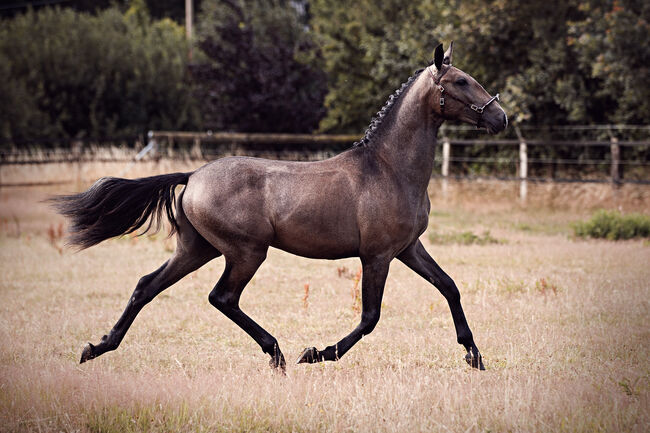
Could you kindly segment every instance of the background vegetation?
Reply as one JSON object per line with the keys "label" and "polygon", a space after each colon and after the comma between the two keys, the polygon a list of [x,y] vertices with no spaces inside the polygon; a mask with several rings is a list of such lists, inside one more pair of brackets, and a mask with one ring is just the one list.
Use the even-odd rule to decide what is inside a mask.
{"label": "background vegetation", "polygon": [[582,222],[576,222],[573,226],[574,234],[579,237],[588,238],[603,238],[611,240],[623,240],[635,238],[650,237],[650,217],[646,215],[635,213],[624,215],[619,212],[614,211],[600,210],[593,215],[589,220]]}
{"label": "background vegetation", "polygon": [[445,2],[437,0],[384,1],[379,8],[375,1],[337,2],[330,0],[230,0],[218,2],[197,2],[195,52],[190,60],[184,35],[182,2],[124,1],[78,1],[54,2],[55,6],[3,9],[0,39],[0,137],[6,141],[40,138],[95,138],[162,129],[307,132],[311,131],[360,133],[390,93],[416,69],[427,64],[436,43],[457,40],[455,63],[485,84],[490,92],[499,91],[511,119],[523,125],[539,126],[565,124],[644,123],[650,116],[650,87],[644,84],[650,62],[649,29],[650,3],[638,0],[569,0],[563,3],[516,0]]}
{"label": "background vegetation", "polygon": [[190,92],[186,69],[187,44],[182,27],[168,19],[152,20],[144,9],[137,8],[137,4],[123,13],[113,7],[94,15],[67,9],[44,8],[37,11],[30,10],[2,23],[0,32],[0,137],[17,141],[38,138],[98,138],[131,135],[153,128],[194,128],[198,126],[197,106]]}

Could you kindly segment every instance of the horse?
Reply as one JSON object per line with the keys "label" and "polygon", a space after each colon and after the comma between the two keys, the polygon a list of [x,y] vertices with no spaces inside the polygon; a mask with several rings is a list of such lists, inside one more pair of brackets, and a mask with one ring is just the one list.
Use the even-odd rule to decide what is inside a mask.
{"label": "horse", "polygon": [[[389,99],[373,119],[363,138],[348,149],[328,159],[312,162],[278,161],[247,157],[227,157],[213,161],[192,172],[166,174],[136,179],[102,178],[83,193],[52,197],[52,204],[59,213],[71,220],[68,243],[84,249],[110,238],[134,232],[149,221],[143,232],[155,227],[166,217],[177,236],[177,246],[171,257],[155,271],[140,278],[120,318],[97,345],[89,343],[83,348],[80,364],[117,348],[140,310],[165,289],[218,256],[225,256],[224,272],[207,298],[210,303],[252,337],[270,358],[269,365],[276,371],[285,372],[286,362],[277,340],[239,308],[241,293],[266,258],[270,246],[299,256],[330,260],[359,256],[362,267],[362,312],[358,326],[337,343],[319,350],[311,346],[302,352],[296,363],[314,363],[340,360],[363,336],[371,333],[380,319],[381,302],[391,260],[397,259],[437,288],[448,302],[458,341],[466,350],[465,360],[473,368],[484,370],[484,364],[463,311],[457,286],[427,252],[419,239],[427,227],[430,208],[427,187],[433,170],[437,131],[445,120],[458,120],[486,130],[490,135],[505,130],[508,122],[506,114],[498,102],[498,94],[491,96],[474,78],[452,65],[453,41],[444,53],[442,44],[436,46],[431,64],[415,72]],[[175,187],[185,185],[176,199]]]}

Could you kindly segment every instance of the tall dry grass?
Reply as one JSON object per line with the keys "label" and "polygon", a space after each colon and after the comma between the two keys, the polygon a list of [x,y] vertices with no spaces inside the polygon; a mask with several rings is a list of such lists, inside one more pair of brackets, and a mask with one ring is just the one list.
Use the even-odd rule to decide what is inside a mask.
{"label": "tall dry grass", "polygon": [[[39,201],[53,189],[1,190],[0,213],[18,218],[19,233],[8,219],[0,231],[0,431],[260,431],[335,432],[506,431],[647,431],[650,424],[649,314],[650,246],[642,241],[617,242],[570,239],[569,223],[580,214],[569,209],[525,208],[436,201],[430,227],[443,232],[488,230],[501,243],[482,245],[432,245],[425,234],[423,241],[436,260],[458,282],[467,316],[488,368],[484,373],[470,370],[463,360],[464,350],[456,343],[450,312],[440,293],[398,262],[392,264],[378,326],[339,362],[319,365],[289,365],[286,378],[270,372],[267,357],[245,333],[207,303],[207,296],[223,269],[223,259],[216,259],[167,290],[141,312],[119,349],[82,365],[77,364],[84,343],[98,341],[119,316],[139,277],[158,267],[171,253],[164,236],[115,239],[78,254],[58,250],[58,219]],[[244,293],[241,307],[277,337],[288,360],[298,356],[304,347],[330,345],[349,332],[359,320],[353,287],[359,260],[313,261],[273,250]],[[493,203],[485,193],[482,201]]]}

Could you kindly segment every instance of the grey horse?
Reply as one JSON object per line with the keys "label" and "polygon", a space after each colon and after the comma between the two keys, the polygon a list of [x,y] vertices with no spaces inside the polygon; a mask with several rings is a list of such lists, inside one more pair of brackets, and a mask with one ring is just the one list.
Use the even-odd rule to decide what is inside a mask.
{"label": "grey horse", "polygon": [[[211,162],[193,172],[162,175],[138,179],[101,178],[87,191],[74,195],[53,197],[52,201],[59,212],[72,220],[69,242],[83,249],[109,238],[136,231],[148,221],[145,231],[160,224],[164,212],[177,236],[177,247],[171,258],[156,270],[140,279],[122,315],[110,332],[96,345],[89,344],[83,349],[81,363],[117,348],[140,310],[157,295],[189,273],[222,254],[225,258],[225,270],[209,296],[209,302],[249,334],[270,357],[270,367],[285,372],[285,360],[276,339],[240,309],[239,302],[242,292],[266,257],[270,246],[301,256],[322,259],[360,257],[362,265],[362,311],[360,324],[340,341],[321,350],[312,347],[305,350],[297,361],[309,363],[338,360],[378,323],[383,293],[390,262],[396,258],[438,288],[449,304],[458,341],[467,351],[465,359],[474,368],[485,369],[462,308],[459,291],[454,282],[428,254],[419,239],[427,227],[430,208],[427,188],[433,168],[437,132],[444,120],[459,120],[496,134],[507,127],[507,116],[498,103],[498,94],[491,97],[475,79],[452,65],[453,42],[445,53],[441,44],[435,48],[433,64],[418,71],[393,94],[372,122],[364,137],[351,148],[329,159],[315,162],[276,161],[245,157],[228,157]],[[176,185],[186,185],[175,199]]]}

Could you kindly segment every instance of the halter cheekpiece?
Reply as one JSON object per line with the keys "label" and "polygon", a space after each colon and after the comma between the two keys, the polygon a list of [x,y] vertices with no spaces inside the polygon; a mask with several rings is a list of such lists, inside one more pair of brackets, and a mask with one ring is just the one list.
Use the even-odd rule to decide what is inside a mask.
{"label": "halter cheekpiece", "polygon": [[[441,114],[444,114],[445,100],[444,94],[445,90],[444,88],[439,82],[449,69],[449,68],[446,69],[436,78],[435,74],[432,72],[431,67],[427,68],[432,76],[437,88],[440,92],[440,98],[439,103],[441,111]],[[474,104],[470,104],[457,98],[450,94],[447,96],[467,106],[472,110],[476,112],[481,115],[486,107],[487,107],[496,100],[496,102],[500,100],[498,92],[496,95],[492,97],[482,106],[478,106]],[[452,64],[446,64],[450,67]]]}

